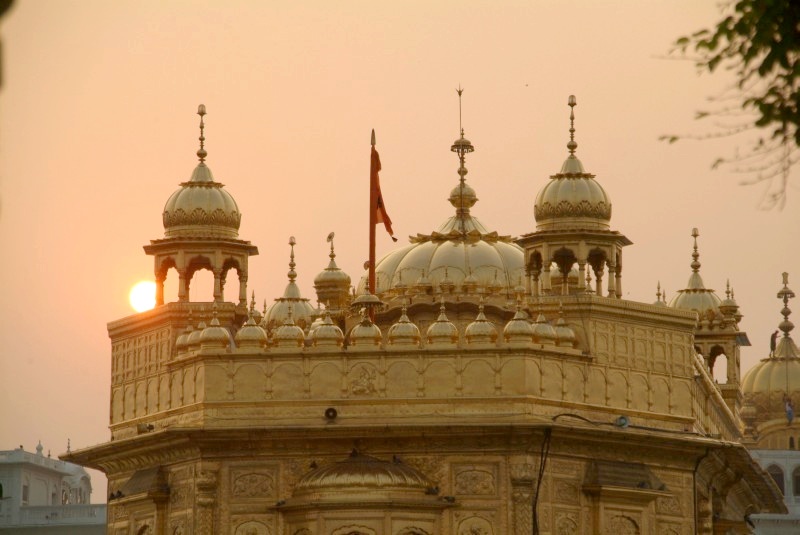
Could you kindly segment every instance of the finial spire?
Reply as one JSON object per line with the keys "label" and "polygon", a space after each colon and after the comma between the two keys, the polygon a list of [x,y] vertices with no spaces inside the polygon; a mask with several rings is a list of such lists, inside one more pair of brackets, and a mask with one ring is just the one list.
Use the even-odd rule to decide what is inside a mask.
{"label": "finial spire", "polygon": [[199,139],[200,143],[200,147],[197,153],[200,163],[204,163],[204,161],[207,155],[207,152],[204,148],[204,143],[205,139],[204,134],[204,115],[206,115],[206,109],[204,104],[199,104],[197,113],[200,117],[200,135]]}
{"label": "finial spire", "polygon": [[335,234],[334,232],[330,232],[328,236],[326,241],[330,243],[330,252],[329,256],[331,260],[331,262],[333,262],[335,258],[334,245],[334,240]]}
{"label": "finial spire", "polygon": [[461,134],[463,138],[464,132],[462,124],[462,99],[463,87],[462,89],[459,83],[459,86],[456,90],[459,98],[459,130]]}
{"label": "finial spire", "polygon": [[780,313],[784,316],[784,320],[779,324],[779,328],[784,334],[785,339],[789,337],[789,333],[794,327],[793,323],[788,319],[791,311],[788,307],[788,302],[790,298],[794,298],[795,294],[788,286],[788,273],[783,271],[782,275],[784,287],[778,292],[777,297],[783,300],[784,306]]}
{"label": "finial spire", "polygon": [[371,145],[374,147],[376,144],[376,140],[375,131],[376,130],[372,129],[371,134]]}
{"label": "finial spire", "polygon": [[294,236],[290,236],[289,240],[290,250],[290,257],[288,277],[290,282],[294,282],[296,278],[297,274],[295,270],[296,264],[294,260],[294,248],[296,241]]}
{"label": "finial spire", "polygon": [[656,294],[657,298],[657,303],[660,302],[661,302],[661,297],[662,295],[660,281],[658,281],[657,286],[657,290]]}
{"label": "finial spire", "polygon": [[699,272],[701,265],[699,261],[699,255],[697,243],[697,237],[699,236],[699,232],[697,228],[693,228],[691,234],[694,240],[693,251],[692,256],[693,260],[690,265],[692,269],[695,273]]}
{"label": "finial spire", "polygon": [[570,114],[570,140],[567,145],[570,155],[574,155],[577,147],[577,142],[574,141],[574,135],[575,131],[574,124],[574,108],[577,104],[575,95],[570,95],[568,98],[568,105],[571,109]]}

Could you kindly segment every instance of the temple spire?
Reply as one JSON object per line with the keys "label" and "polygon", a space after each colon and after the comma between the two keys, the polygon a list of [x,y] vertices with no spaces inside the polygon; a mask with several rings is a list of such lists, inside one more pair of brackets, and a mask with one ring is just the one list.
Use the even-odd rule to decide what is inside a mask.
{"label": "temple spire", "polygon": [[206,115],[206,109],[204,104],[199,104],[197,113],[200,117],[200,134],[199,139],[200,143],[200,147],[197,153],[200,163],[204,163],[204,161],[207,155],[207,152],[204,148],[204,143],[205,139],[204,134],[204,115]]}
{"label": "temple spire", "polygon": [[571,109],[570,114],[570,140],[567,145],[570,155],[574,155],[578,145],[576,141],[575,143],[574,136],[575,131],[574,124],[574,108],[577,104],[575,95],[570,95],[568,98],[568,105]]}

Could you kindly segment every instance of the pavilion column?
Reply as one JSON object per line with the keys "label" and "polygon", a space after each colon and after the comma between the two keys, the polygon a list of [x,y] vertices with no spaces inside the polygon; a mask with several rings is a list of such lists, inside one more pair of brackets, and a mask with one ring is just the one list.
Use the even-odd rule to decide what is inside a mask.
{"label": "pavilion column", "polygon": [[550,295],[552,287],[551,286],[551,282],[550,263],[548,262],[543,266],[542,279],[542,295]]}
{"label": "pavilion column", "polygon": [[214,292],[213,296],[214,298],[214,302],[220,302],[222,299],[222,290],[221,269],[213,269],[214,279]]}
{"label": "pavilion column", "polygon": [[616,268],[616,272],[615,276],[616,280],[616,294],[617,298],[622,299],[622,265],[618,264]]}
{"label": "pavilion column", "polygon": [[185,269],[179,269],[178,272],[179,277],[178,292],[178,297],[179,301],[185,302],[189,300],[188,298],[189,290],[189,281],[187,277]]}
{"label": "pavilion column", "polygon": [[612,262],[608,262],[608,267],[609,274],[608,281],[608,296],[612,298],[616,296],[616,288],[615,284],[616,280],[615,278],[616,272],[616,264]]}
{"label": "pavilion column", "polygon": [[579,293],[585,293],[586,289],[586,275],[585,271],[586,267],[586,261],[578,261],[578,289]]}
{"label": "pavilion column", "polygon": [[164,304],[164,284],[166,277],[166,273],[162,274],[160,273],[156,275],[156,306],[160,306]]}
{"label": "pavilion column", "polygon": [[247,307],[247,285],[248,277],[246,271],[242,270],[238,272],[239,286],[239,305]]}

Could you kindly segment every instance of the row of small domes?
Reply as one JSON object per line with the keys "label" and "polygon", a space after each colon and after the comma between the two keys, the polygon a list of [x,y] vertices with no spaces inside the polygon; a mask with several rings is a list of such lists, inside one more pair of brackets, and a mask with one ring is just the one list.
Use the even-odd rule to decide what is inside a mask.
{"label": "row of small domes", "polygon": [[[234,340],[237,349],[249,351],[261,351],[269,347],[298,350],[308,345],[315,347],[342,348],[345,341],[345,335],[341,328],[333,322],[327,311],[311,325],[307,332],[295,323],[290,315],[283,323],[268,334],[265,322],[256,323],[253,307],[247,321],[236,333]],[[573,348],[576,343],[576,336],[561,314],[553,326],[540,313],[533,323],[518,305],[516,315],[503,327],[502,338],[507,345],[527,345],[533,343],[544,345]],[[232,346],[230,332],[219,324],[215,310],[210,324],[200,323],[195,330],[190,324],[176,340],[176,350],[179,355],[199,349],[226,349]],[[401,316],[388,330],[386,339],[388,348],[404,348],[419,347],[423,338],[418,326],[409,320],[404,307]],[[447,317],[443,302],[438,317],[428,328],[425,335],[426,346],[434,347],[457,346],[459,341],[459,330]],[[464,338],[468,345],[496,345],[500,337],[496,326],[486,318],[481,303],[476,319],[465,327]],[[348,338],[348,348],[379,348],[383,341],[382,330],[366,316],[350,330]]]}

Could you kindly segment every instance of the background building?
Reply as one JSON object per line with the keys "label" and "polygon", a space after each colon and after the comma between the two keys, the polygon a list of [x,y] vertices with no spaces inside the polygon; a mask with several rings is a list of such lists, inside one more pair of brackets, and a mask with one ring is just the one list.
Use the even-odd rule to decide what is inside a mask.
{"label": "background building", "polygon": [[[66,459],[102,470],[109,476],[109,533],[348,535],[655,533],[660,535],[748,533],[751,513],[785,513],[779,489],[743,447],[738,350],[748,339],[739,329],[740,313],[731,293],[723,302],[701,281],[696,229],[689,284],[672,302],[642,303],[623,299],[623,249],[632,242],[611,227],[611,198],[579,160],[571,116],[567,157],[559,172],[544,180],[535,201],[536,228],[515,241],[472,215],[479,196],[466,180],[466,158],[475,148],[462,132],[450,148],[458,157],[458,179],[449,196],[450,214],[436,231],[419,234],[377,263],[377,287],[373,296],[362,281],[355,296],[350,293],[350,277],[337,268],[333,242],[327,267],[315,279],[318,300],[331,308],[314,307],[297,290],[296,240],[290,239],[288,283],[284,295],[261,313],[247,304],[248,260],[258,249],[237,235],[241,217],[237,204],[207,168],[201,119],[200,161],[191,176],[167,201],[163,214],[165,235],[144,247],[153,257],[158,307],[108,324],[112,364],[110,442],[67,454]],[[203,268],[214,273],[213,303],[190,302],[189,289],[194,274]],[[232,302],[225,301],[225,283],[234,269],[240,286]],[[727,382],[714,382],[711,370],[724,355]],[[178,296],[173,300],[164,295],[164,280],[178,276]]]}
{"label": "background building", "polygon": [[81,466],[43,455],[43,446],[39,442],[35,453],[25,452],[21,445],[17,450],[0,451],[0,533],[51,534],[69,535],[96,534],[105,533],[106,505],[91,505],[92,488],[90,478]]}
{"label": "background building", "polygon": [[788,286],[788,275],[784,272],[783,286],[776,295],[784,302],[781,313],[784,317],[773,335],[769,355],[747,373],[743,382],[743,389],[745,402],[743,414],[746,425],[744,443],[748,445],[754,457],[772,477],[785,498],[788,515],[754,515],[752,519],[757,528],[756,533],[763,535],[791,534],[800,532],[800,426],[795,418],[794,408],[800,401],[800,352],[790,335],[794,327],[790,319],[789,299],[796,296]]}

